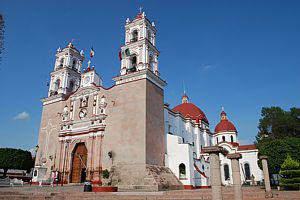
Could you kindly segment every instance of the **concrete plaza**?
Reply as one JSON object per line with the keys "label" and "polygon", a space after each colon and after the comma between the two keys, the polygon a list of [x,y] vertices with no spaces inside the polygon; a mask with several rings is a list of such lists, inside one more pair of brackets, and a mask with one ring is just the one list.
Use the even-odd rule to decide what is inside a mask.
{"label": "concrete plaza", "polygon": [[[125,192],[105,193],[83,192],[83,186],[79,185],[53,186],[55,187],[46,186],[40,187],[36,185],[23,185],[25,186],[7,187],[0,187],[0,200],[8,200],[12,199],[17,200],[22,199],[22,200],[26,199],[41,200],[47,199],[64,200],[77,200],[98,199],[113,200],[111,199],[134,200],[169,200],[174,199],[197,200],[207,200],[212,199],[211,189],[183,190],[164,191],[158,192]],[[265,192],[263,188],[259,187],[242,187],[243,195],[243,200],[261,200],[265,199]],[[273,194],[274,194],[273,199],[276,200],[300,200],[300,191],[275,191],[274,189]],[[234,198],[234,189],[231,187],[222,187],[222,196],[223,200],[230,200]]]}

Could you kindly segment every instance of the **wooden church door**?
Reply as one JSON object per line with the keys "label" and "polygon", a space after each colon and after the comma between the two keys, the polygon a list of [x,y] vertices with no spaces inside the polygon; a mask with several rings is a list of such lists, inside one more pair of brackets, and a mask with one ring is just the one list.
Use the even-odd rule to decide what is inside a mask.
{"label": "wooden church door", "polygon": [[77,183],[84,182],[86,177],[87,161],[87,151],[86,147],[84,143],[80,143],[75,146],[75,147],[72,159],[72,163],[71,182],[73,183]]}

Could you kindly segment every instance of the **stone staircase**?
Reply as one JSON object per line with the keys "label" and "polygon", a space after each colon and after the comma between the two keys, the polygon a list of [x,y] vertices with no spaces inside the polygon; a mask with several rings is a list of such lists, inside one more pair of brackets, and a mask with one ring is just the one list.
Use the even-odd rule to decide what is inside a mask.
{"label": "stone staircase", "polygon": [[[159,192],[129,192],[107,193],[103,193],[83,192],[77,190],[83,188],[79,188],[75,191],[57,191],[51,192],[51,188],[45,188],[45,190],[39,189],[39,191],[35,191],[34,188],[28,190],[24,189],[21,191],[15,188],[7,188],[3,191],[0,187],[0,200],[40,200],[92,200],[96,199],[107,200],[114,200],[118,199],[123,200],[186,200],[211,200],[211,189],[187,190],[179,190]],[[244,187],[243,190],[243,194],[244,200],[266,200],[264,190],[258,187]],[[300,200],[300,191],[273,191],[274,196],[273,200]],[[229,187],[222,188],[223,194],[223,200],[233,200],[233,189]]]}

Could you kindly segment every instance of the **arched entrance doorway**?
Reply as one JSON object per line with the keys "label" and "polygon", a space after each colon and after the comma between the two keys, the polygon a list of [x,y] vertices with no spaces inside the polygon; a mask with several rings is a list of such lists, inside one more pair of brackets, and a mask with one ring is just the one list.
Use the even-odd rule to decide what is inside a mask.
{"label": "arched entrance doorway", "polygon": [[73,151],[72,158],[72,163],[71,182],[73,183],[77,183],[84,182],[86,178],[87,160],[87,151],[86,147],[84,143],[79,143],[78,145],[77,143]]}

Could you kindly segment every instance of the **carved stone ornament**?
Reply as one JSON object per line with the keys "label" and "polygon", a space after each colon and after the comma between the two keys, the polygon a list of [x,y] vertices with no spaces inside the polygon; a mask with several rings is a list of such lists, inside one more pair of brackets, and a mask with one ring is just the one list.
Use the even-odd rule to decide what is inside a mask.
{"label": "carved stone ornament", "polygon": [[101,109],[106,108],[107,104],[106,102],[100,102],[99,105],[100,110]]}
{"label": "carved stone ornament", "polygon": [[90,95],[99,91],[101,89],[94,87],[89,87],[85,88],[81,88],[74,94],[73,95],[72,100],[75,100],[73,99],[81,97],[85,95]]}
{"label": "carved stone ornament", "polygon": [[46,163],[47,161],[47,160],[44,156],[41,160],[42,163]]}

